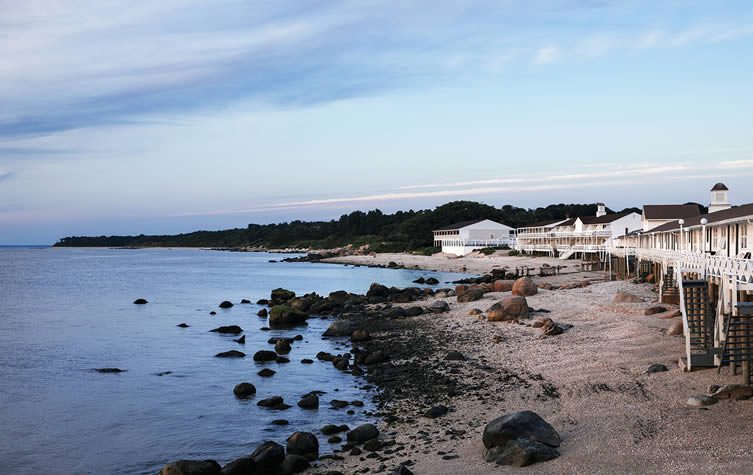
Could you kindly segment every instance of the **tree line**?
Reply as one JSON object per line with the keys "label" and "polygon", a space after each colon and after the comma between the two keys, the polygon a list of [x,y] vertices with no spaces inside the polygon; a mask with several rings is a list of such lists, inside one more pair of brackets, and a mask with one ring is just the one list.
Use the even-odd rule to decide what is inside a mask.
{"label": "tree line", "polygon": [[[214,231],[202,231],[173,235],[103,236],[94,237],[76,236],[62,238],[54,245],[61,247],[172,247],[257,248],[275,249],[286,248],[303,248],[326,249],[350,245],[357,246],[368,245],[373,252],[431,252],[433,244],[432,231],[458,222],[479,219],[490,219],[516,228],[542,221],[596,215],[597,204],[553,204],[533,209],[528,209],[505,205],[499,208],[490,205],[469,201],[455,201],[437,207],[433,210],[403,211],[387,214],[377,209],[366,212],[356,211],[343,215],[337,220],[308,222],[299,220],[274,224],[250,224],[246,227]],[[641,212],[636,208],[627,208],[619,212],[632,211]]]}

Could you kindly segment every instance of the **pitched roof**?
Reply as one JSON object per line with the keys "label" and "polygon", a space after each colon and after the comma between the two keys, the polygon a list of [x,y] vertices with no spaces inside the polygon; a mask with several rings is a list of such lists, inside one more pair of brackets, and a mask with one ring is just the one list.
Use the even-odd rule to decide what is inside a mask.
{"label": "pitched roof", "polygon": [[[707,219],[709,225],[726,221],[745,218],[753,219],[753,202],[724,210],[688,218],[685,218],[684,229],[701,226],[700,220],[704,218]],[[673,221],[651,229],[647,233],[674,231],[680,228],[678,221]]]}
{"label": "pitched roof", "polygon": [[728,191],[729,189],[722,183],[716,183],[712,189],[709,191]]}
{"label": "pitched roof", "polygon": [[545,227],[557,224],[562,222],[566,220],[564,219],[549,219],[551,220],[546,220],[537,222],[523,226],[521,226],[525,228],[540,227]]}
{"label": "pitched roof", "polygon": [[628,215],[634,212],[631,211],[626,212],[618,213],[604,215],[599,217],[593,216],[580,217],[581,221],[585,224],[605,224],[610,223]]}
{"label": "pitched roof", "polygon": [[[445,231],[458,230],[465,227],[482,222],[487,220],[487,218],[471,220],[459,222],[449,226],[443,227],[433,231]],[[498,222],[494,224],[499,224]]]}
{"label": "pitched roof", "polygon": [[674,220],[683,219],[700,216],[700,210],[698,205],[694,204],[686,204],[682,205],[644,205],[643,210],[643,215],[646,220]]}

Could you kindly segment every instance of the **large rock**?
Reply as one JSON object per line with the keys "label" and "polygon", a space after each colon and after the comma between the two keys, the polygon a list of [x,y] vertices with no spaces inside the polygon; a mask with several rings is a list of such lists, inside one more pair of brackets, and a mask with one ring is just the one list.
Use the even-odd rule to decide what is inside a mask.
{"label": "large rock", "polygon": [[437,300],[428,307],[427,306],[427,310],[431,313],[442,313],[446,312],[450,310],[449,304],[445,301],[441,300]]}
{"label": "large rock", "polygon": [[663,313],[667,311],[667,308],[663,306],[657,305],[649,307],[644,311],[644,315],[648,316]]}
{"label": "large rock", "polygon": [[530,310],[527,304],[525,297],[517,296],[512,296],[503,299],[499,302],[495,304],[487,310],[487,317],[488,321],[516,321],[529,318],[529,314]]}
{"label": "large rock", "polygon": [[367,423],[359,426],[352,430],[347,433],[347,440],[352,443],[356,444],[360,444],[369,440],[375,438],[379,436],[379,430],[372,424]]}
{"label": "large rock", "polygon": [[472,288],[457,296],[457,302],[461,303],[465,303],[479,300],[483,297],[485,293],[485,289],[481,288]]}
{"label": "large rock", "polygon": [[559,435],[552,426],[545,421],[537,414],[531,411],[521,411],[499,417],[487,424],[484,430],[482,438],[484,444],[487,449],[494,447],[505,447],[510,440],[522,439],[534,441],[542,443],[552,447],[559,447],[561,440]]}
{"label": "large rock", "polygon": [[350,300],[350,294],[343,290],[338,290],[340,291],[331,292],[328,297],[331,304],[336,307],[340,307]]}
{"label": "large rock", "polygon": [[298,403],[298,406],[304,409],[319,409],[319,398],[316,393],[310,393],[302,398]]}
{"label": "large rock", "polygon": [[222,469],[222,475],[245,475],[257,473],[256,468],[256,463],[249,455],[235,460],[225,465]]}
{"label": "large rock", "polygon": [[233,306],[232,302],[228,301],[224,301],[220,303],[219,307],[225,309],[233,307]]}
{"label": "large rock", "polygon": [[234,391],[235,396],[240,399],[247,399],[252,397],[256,392],[256,388],[250,383],[246,382],[242,382],[235,386]]}
{"label": "large rock", "polygon": [[285,450],[283,446],[273,441],[267,441],[258,446],[257,449],[252,453],[251,457],[256,463],[257,473],[266,473],[273,472],[285,461]]}
{"label": "large rock", "polygon": [[684,325],[682,319],[676,319],[672,321],[672,323],[667,331],[667,335],[671,336],[684,335]]}
{"label": "large rock", "polygon": [[639,297],[634,295],[627,292],[619,291],[615,296],[613,303],[642,303],[644,300]]}
{"label": "large rock", "polygon": [[495,462],[499,465],[507,465],[519,467],[527,466],[535,463],[547,461],[559,457],[559,452],[555,449],[543,443],[526,439],[516,439],[508,441],[504,447],[495,447],[486,452],[486,460]]}
{"label": "large rock", "polygon": [[272,308],[269,314],[269,325],[273,328],[283,328],[305,324],[308,317],[307,313],[295,310],[290,307],[282,305],[277,305]]}
{"label": "large rock", "polygon": [[496,280],[493,284],[493,292],[508,292],[512,291],[514,283],[512,280]]}
{"label": "large rock", "polygon": [[381,284],[376,283],[372,283],[367,293],[367,298],[373,298],[371,297],[379,298],[383,298],[387,297],[390,293],[389,288]]}
{"label": "large rock", "polygon": [[303,472],[311,466],[307,458],[299,455],[293,454],[288,454],[285,459],[281,467],[284,474],[295,474]]}
{"label": "large rock", "polygon": [[332,322],[327,329],[323,334],[325,336],[335,337],[346,336],[350,336],[354,332],[355,328],[351,322],[347,320],[337,320]]}
{"label": "large rock", "polygon": [[210,332],[214,332],[224,334],[232,334],[236,335],[242,333],[243,329],[236,325],[232,325],[228,326],[221,326],[217,328],[210,330]]}
{"label": "large rock", "polygon": [[515,281],[513,285],[511,290],[513,295],[517,296],[526,297],[536,295],[538,292],[538,288],[535,282],[531,278],[527,277],[521,277]]}
{"label": "large rock", "polygon": [[198,460],[181,460],[167,464],[163,467],[159,473],[159,475],[222,475],[222,469],[216,461],[212,460],[196,461]]}
{"label": "large rock", "polygon": [[253,357],[254,361],[261,362],[275,361],[277,358],[277,354],[275,351],[267,350],[260,350],[255,353]]}
{"label": "large rock", "polygon": [[356,342],[361,342],[370,340],[371,337],[368,331],[364,330],[354,330],[352,334],[351,335],[351,341]]}
{"label": "large rock", "polygon": [[283,304],[292,299],[296,296],[295,292],[282,288],[278,288],[271,291],[271,295],[270,302],[272,306],[279,305]]}
{"label": "large rock", "polygon": [[148,303],[149,302],[145,299],[141,298],[134,300],[133,304],[139,305],[143,305]]}
{"label": "large rock", "polygon": [[319,445],[317,437],[313,433],[307,432],[294,432],[287,440],[287,453],[302,456],[309,460],[314,460],[318,459],[319,453]]}
{"label": "large rock", "polygon": [[687,405],[691,407],[701,408],[702,407],[706,407],[717,403],[719,401],[713,396],[703,395],[691,396],[687,401]]}

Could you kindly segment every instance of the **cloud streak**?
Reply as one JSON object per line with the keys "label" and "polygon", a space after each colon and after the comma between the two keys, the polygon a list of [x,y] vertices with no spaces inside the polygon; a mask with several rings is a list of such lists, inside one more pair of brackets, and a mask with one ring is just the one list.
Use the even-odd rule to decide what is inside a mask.
{"label": "cloud streak", "polygon": [[[464,75],[498,74],[509,67],[561,63],[572,58],[595,59],[618,50],[684,46],[695,43],[728,41],[753,35],[753,26],[735,21],[716,25],[702,24],[703,8],[684,25],[655,28],[617,26],[611,31],[587,31],[574,19],[595,9],[591,2],[562,0],[557,8],[520,1],[473,0],[463,4],[428,2],[373,2],[301,0],[294,2],[249,3],[239,0],[167,0],[135,3],[124,0],[101,0],[97,2],[66,2],[64,7],[56,1],[10,2],[0,0],[0,37],[4,43],[0,56],[0,138],[44,135],[79,128],[128,123],[171,114],[220,108],[248,98],[273,107],[303,107],[402,88],[442,85]],[[599,4],[598,11],[605,19],[622,20],[622,2]],[[565,26],[552,30],[551,21]]]}

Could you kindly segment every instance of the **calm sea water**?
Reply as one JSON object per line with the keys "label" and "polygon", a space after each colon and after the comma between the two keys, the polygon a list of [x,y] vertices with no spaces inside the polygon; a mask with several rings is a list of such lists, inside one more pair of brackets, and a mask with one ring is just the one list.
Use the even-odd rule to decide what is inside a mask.
{"label": "calm sea water", "polygon": [[[194,250],[26,249],[0,247],[0,473],[155,473],[167,461],[184,458],[213,458],[223,463],[247,454],[265,439],[283,443],[294,430],[316,431],[327,423],[354,425],[372,420],[363,413],[371,409],[361,381],[334,369],[330,363],[315,361],[317,351],[342,352],[348,350],[347,342],[319,338],[330,321],[311,318],[309,326],[290,330],[259,331],[268,322],[256,316],[259,305],[239,305],[227,310],[218,309],[220,301],[267,298],[272,288],[283,287],[302,293],[315,291],[323,295],[338,289],[364,293],[372,282],[403,287],[419,276],[433,275],[443,282],[459,278],[458,274],[348,267],[305,263],[268,263],[287,256],[277,254],[233,253]],[[251,357],[258,349],[274,349],[266,342],[270,337],[304,335],[304,341],[294,343],[289,364],[254,363]],[[207,332],[214,327],[236,323],[245,330],[247,345],[237,345],[232,337]],[[301,395],[313,390],[324,390],[319,411],[306,411],[295,406]],[[328,408],[330,399],[363,400],[368,404],[354,415]],[[295,407],[284,412],[258,408],[257,400],[278,394]],[[239,401],[231,393],[235,384],[247,380],[258,388],[255,399]],[[244,359],[214,358],[216,352],[238,349],[249,355]],[[117,367],[128,371],[120,374],[99,374],[92,368]],[[278,371],[272,378],[261,378],[256,373],[265,366]],[[291,421],[289,426],[275,426],[270,421],[283,418]],[[135,298],[146,298],[150,303],[141,307],[131,303]],[[328,452],[326,440],[320,436],[321,452]],[[302,358],[315,359],[313,366],[299,363]],[[177,328],[184,321],[190,328]]]}

